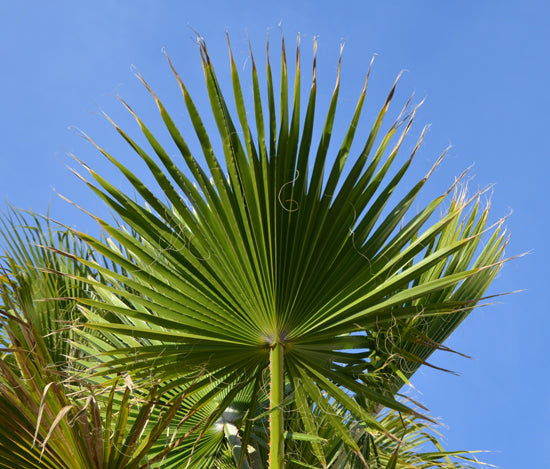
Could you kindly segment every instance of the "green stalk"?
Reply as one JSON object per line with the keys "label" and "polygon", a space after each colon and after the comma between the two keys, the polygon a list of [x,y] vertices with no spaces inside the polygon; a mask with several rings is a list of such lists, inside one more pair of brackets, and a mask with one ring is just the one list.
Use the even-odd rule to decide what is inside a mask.
{"label": "green stalk", "polygon": [[[224,418],[224,422],[223,426],[226,439],[231,449],[234,460],[237,464],[241,460],[242,452],[242,442],[238,435],[238,428],[232,423],[226,422]],[[243,458],[239,469],[249,469],[249,466],[245,458]]]}
{"label": "green stalk", "polygon": [[278,340],[270,352],[270,376],[271,384],[270,407],[270,446],[269,469],[283,469],[284,447],[284,429],[282,404],[284,397],[284,347]]}

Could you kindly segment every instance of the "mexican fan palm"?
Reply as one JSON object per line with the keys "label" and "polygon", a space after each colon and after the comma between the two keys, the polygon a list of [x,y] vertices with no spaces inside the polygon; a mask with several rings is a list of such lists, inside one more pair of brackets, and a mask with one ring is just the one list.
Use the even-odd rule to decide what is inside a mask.
{"label": "mexican fan palm", "polygon": [[[403,432],[375,417],[382,407],[414,418],[416,412],[394,396],[401,386],[477,304],[502,264],[505,239],[500,223],[488,226],[488,208],[481,204],[479,195],[469,198],[460,182],[421,208],[412,206],[430,174],[411,185],[405,177],[423,137],[405,157],[399,155],[417,111],[407,107],[389,126],[383,123],[394,95],[394,85],[368,133],[356,132],[366,94],[368,75],[342,142],[331,141],[340,86],[340,64],[335,89],[315,140],[317,87],[315,61],[309,96],[303,101],[299,47],[293,83],[289,80],[284,40],[277,97],[268,52],[267,65],[267,101],[263,99],[255,60],[251,61],[253,102],[247,109],[237,68],[229,49],[234,104],[226,101],[203,39],[198,43],[212,115],[222,146],[214,145],[196,105],[170,62],[193,128],[178,129],[167,109],[143,78],[139,77],[155,101],[163,123],[179,154],[172,156],[127,103],[121,102],[135,118],[147,148],[111,121],[138,159],[145,162],[158,187],[143,183],[139,175],[104,148],[93,144],[127,179],[141,200],[126,194],[86,164],[91,178],[84,181],[120,219],[116,224],[94,216],[107,236],[107,242],[79,232],[81,239],[118,269],[82,258],[81,263],[99,273],[101,281],[89,276],[77,278],[103,294],[79,299],[83,314],[88,316],[86,327],[112,337],[128,337],[127,345],[105,350],[104,366],[95,368],[96,376],[113,377],[122,370],[136,381],[162,380],[163,393],[179,392],[194,402],[188,415],[197,414],[210,406],[213,410],[195,426],[193,440],[198,442],[208,427],[231,413],[245,394],[249,397],[235,436],[239,462],[257,467],[268,462],[272,469],[299,463],[300,455],[284,453],[296,438],[305,439],[315,460],[304,467],[328,467],[335,458],[319,431],[327,426],[359,464],[368,465],[356,429],[398,441]],[[268,418],[269,451],[263,448],[259,422]],[[190,133],[199,140],[202,156],[193,153],[187,142]],[[117,322],[101,320],[97,312],[121,318]],[[257,396],[269,389],[268,409]],[[398,450],[386,465],[397,468]],[[190,451],[190,467],[201,467]],[[362,148],[351,155],[352,143]]]}

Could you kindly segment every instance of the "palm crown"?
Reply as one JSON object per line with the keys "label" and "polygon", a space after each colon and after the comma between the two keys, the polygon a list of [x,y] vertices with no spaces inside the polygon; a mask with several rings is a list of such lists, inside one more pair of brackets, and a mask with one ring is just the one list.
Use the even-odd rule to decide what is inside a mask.
{"label": "palm crown", "polygon": [[[247,112],[235,63],[229,48],[236,115],[231,115],[203,40],[198,40],[211,109],[223,147],[224,161],[217,153],[183,81],[172,66],[206,164],[201,165],[158,97],[139,75],[155,101],[165,127],[181,155],[172,158],[132,109],[121,101],[136,120],[150,148],[143,148],[113,121],[115,128],[147,166],[159,187],[152,189],[105,149],[95,145],[125,176],[146,204],[138,203],[86,165],[92,180],[85,182],[122,220],[114,224],[94,216],[106,234],[105,240],[76,233],[102,260],[82,255],[76,257],[86,272],[69,275],[95,294],[77,295],[85,327],[75,334],[92,338],[91,343],[75,339],[75,347],[95,357],[81,362],[82,370],[104,386],[114,383],[121,372],[137,383],[159,382],[154,391],[171,398],[184,395],[182,423],[172,431],[187,430],[172,441],[190,441],[173,461],[176,468],[182,458],[195,461],[210,429],[221,425],[238,466],[262,467],[269,454],[269,467],[368,467],[372,454],[364,447],[378,434],[389,444],[384,465],[397,468],[403,428],[421,416],[395,396],[404,383],[477,304],[502,264],[505,239],[500,223],[487,228],[488,208],[480,205],[479,194],[470,199],[455,185],[411,216],[410,209],[430,174],[412,186],[399,201],[391,197],[404,178],[423,137],[403,162],[397,154],[411,127],[417,109],[404,110],[385,132],[380,131],[394,93],[394,84],[368,135],[362,137],[362,151],[351,159],[350,152],[366,94],[368,74],[348,130],[336,152],[330,145],[340,84],[340,67],[318,145],[313,142],[317,84],[314,58],[312,83],[302,119],[300,52],[298,46],[293,92],[288,78],[284,39],[282,55],[278,113],[269,55],[267,62],[267,106],[262,100],[256,65],[252,59],[253,113]],[[385,418],[378,416],[382,408],[393,410]],[[349,454],[346,464],[337,455]],[[269,449],[259,442],[269,438]]]}

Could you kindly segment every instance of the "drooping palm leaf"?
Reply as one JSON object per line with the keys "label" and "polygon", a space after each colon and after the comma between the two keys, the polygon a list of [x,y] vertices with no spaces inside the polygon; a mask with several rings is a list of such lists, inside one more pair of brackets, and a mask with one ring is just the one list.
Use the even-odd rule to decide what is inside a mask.
{"label": "drooping palm leaf", "polygon": [[[131,389],[127,386],[120,387],[118,382],[103,388],[89,385],[68,367],[68,363],[58,364],[48,349],[49,342],[40,334],[41,321],[35,326],[36,315],[28,315],[24,304],[16,305],[11,297],[15,292],[28,295],[29,283],[23,283],[3,296],[9,299],[10,310],[0,310],[0,316],[10,347],[1,350],[0,365],[0,468],[43,469],[109,469],[150,468],[151,448],[156,447],[152,455],[159,460],[177,445],[163,442],[162,436],[180,409],[182,396],[166,397],[160,403],[157,384],[144,389]],[[44,308],[40,314],[47,314]],[[3,291],[6,285],[0,284]]]}
{"label": "drooping palm leaf", "polygon": [[[444,450],[430,424],[421,419],[394,412],[386,413],[379,421],[392,433],[400,436],[400,440],[396,441],[388,438],[381,432],[371,432],[348,415],[348,425],[361,451],[361,457],[351,451],[334,433],[330,424],[323,414],[318,411],[316,433],[320,436],[324,449],[326,467],[333,469],[349,469],[369,467],[384,468],[422,468],[471,469],[478,467],[474,452],[455,451],[449,452]],[[321,463],[319,459],[311,449],[312,445],[296,444],[305,442],[294,441],[292,445],[286,444],[290,467],[319,467]],[[340,412],[335,407],[334,412]]]}
{"label": "drooping palm leaf", "polygon": [[[312,142],[317,87],[315,65],[304,123],[300,111],[300,55],[298,49],[294,90],[291,108],[284,42],[282,55],[280,102],[277,116],[271,66],[267,60],[267,113],[262,102],[256,65],[252,59],[253,114],[247,113],[234,60],[230,54],[236,115],[231,115],[203,40],[198,40],[211,111],[222,143],[223,163],[181,78],[173,69],[206,163],[203,168],[159,99],[140,76],[158,106],[162,120],[181,155],[173,158],[126,103],[151,148],[143,148],[113,121],[116,130],[147,165],[159,187],[148,188],[134,172],[101,147],[97,147],[126,177],[146,205],[135,201],[86,165],[94,182],[85,182],[123,221],[127,228],[96,218],[111,240],[107,243],[80,232],[79,236],[102,256],[120,267],[119,274],[83,258],[81,263],[117,280],[103,284],[87,278],[76,278],[104,291],[103,299],[81,298],[81,305],[128,319],[119,323],[89,322],[86,326],[111,334],[151,341],[149,345],[129,346],[109,354],[103,374],[124,370],[136,377],[157,376],[170,381],[189,395],[198,394],[196,410],[214,401],[225,408],[245,387],[271,387],[270,468],[283,467],[285,397],[299,389],[296,399],[309,405],[297,414],[306,429],[313,428],[320,409],[336,436],[361,459],[360,447],[341,415],[332,413],[335,403],[372,431],[388,432],[374,417],[381,406],[411,414],[412,410],[394,398],[396,376],[407,375],[400,360],[392,364],[393,377],[378,380],[388,344],[396,344],[393,352],[422,363],[435,347],[414,348],[409,343],[387,340],[381,350],[377,338],[390,336],[396,325],[415,343],[440,343],[476,304],[501,266],[504,240],[500,225],[490,228],[489,242],[478,244],[488,228],[486,212],[457,192],[448,204],[448,191],[412,216],[409,211],[429,176],[412,185],[400,201],[391,197],[401,185],[422,138],[404,162],[397,157],[417,111],[403,112],[383,135],[378,135],[395,91],[394,85],[370,132],[359,155],[349,158],[366,92],[366,82],[344,141],[333,151],[331,141],[340,84],[340,68],[318,146]],[[321,444],[315,446],[320,460],[325,458]],[[432,222],[437,210],[441,212],[440,220]]]}

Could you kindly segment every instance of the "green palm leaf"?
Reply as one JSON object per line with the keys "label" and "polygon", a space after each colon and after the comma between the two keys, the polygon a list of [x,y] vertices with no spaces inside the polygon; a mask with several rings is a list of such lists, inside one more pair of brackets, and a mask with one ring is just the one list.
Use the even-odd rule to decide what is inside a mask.
{"label": "green palm leaf", "polygon": [[[13,308],[12,315],[23,315],[23,310],[44,341],[54,363],[61,365],[72,352],[69,341],[72,337],[71,326],[83,320],[78,312],[75,300],[70,298],[86,296],[90,293],[87,282],[75,280],[78,276],[85,278],[95,272],[77,261],[75,257],[92,258],[92,253],[68,230],[55,224],[46,217],[40,217],[32,213],[9,208],[7,213],[0,217],[0,247],[3,252],[0,258],[0,295],[3,308],[8,311]],[[53,250],[72,252],[73,256],[61,256]],[[47,271],[59,272],[64,275],[49,275]],[[17,333],[19,327],[13,327],[11,333]],[[56,297],[56,302],[47,301]]]}
{"label": "green palm leaf", "polygon": [[[487,227],[487,211],[453,188],[412,216],[410,210],[429,175],[413,185],[399,201],[391,198],[403,182],[422,137],[407,160],[399,164],[398,153],[410,129],[417,109],[403,112],[383,135],[379,135],[395,89],[394,84],[357,158],[349,159],[365,96],[366,82],[344,141],[333,153],[331,141],[340,84],[340,68],[318,146],[312,143],[317,85],[315,66],[304,122],[300,123],[300,56],[298,48],[293,98],[290,106],[284,40],[282,54],[280,104],[277,117],[271,66],[267,61],[267,113],[262,102],[256,63],[252,61],[255,131],[251,126],[234,61],[230,53],[236,115],[231,115],[202,38],[199,45],[211,110],[222,144],[223,162],[180,76],[174,71],[206,164],[202,167],[166,109],[141,76],[180,155],[172,158],[127,104],[150,148],[144,149],[114,122],[115,128],[147,166],[159,186],[155,189],[142,184],[140,177],[104,149],[96,147],[121,171],[145,203],[136,202],[86,165],[92,180],[85,183],[122,219],[121,226],[95,217],[109,239],[109,243],[78,232],[84,242],[119,268],[106,283],[76,275],[76,279],[104,292],[101,298],[82,298],[81,305],[126,319],[117,322],[89,321],[86,327],[139,341],[140,345],[105,351],[110,357],[100,374],[111,376],[118,370],[130,372],[136,379],[156,376],[169,381],[189,396],[198,395],[195,410],[216,401],[228,407],[227,389],[235,396],[247,387],[270,386],[270,468],[282,467],[284,456],[284,413],[288,395],[301,385],[295,400],[305,406],[297,414],[306,429],[312,429],[323,410],[335,434],[354,454],[361,455],[360,447],[342,416],[330,414],[334,405],[341,406],[368,428],[388,435],[392,432],[373,417],[383,406],[413,415],[413,411],[393,397],[414,367],[402,363],[407,357],[421,364],[476,305],[501,266],[504,241],[501,226]],[[106,276],[109,269],[83,257],[81,264]],[[325,465],[322,446],[312,443],[318,458]],[[492,233],[485,245],[479,242],[488,230]],[[436,210],[442,211],[439,221],[432,222]]]}

